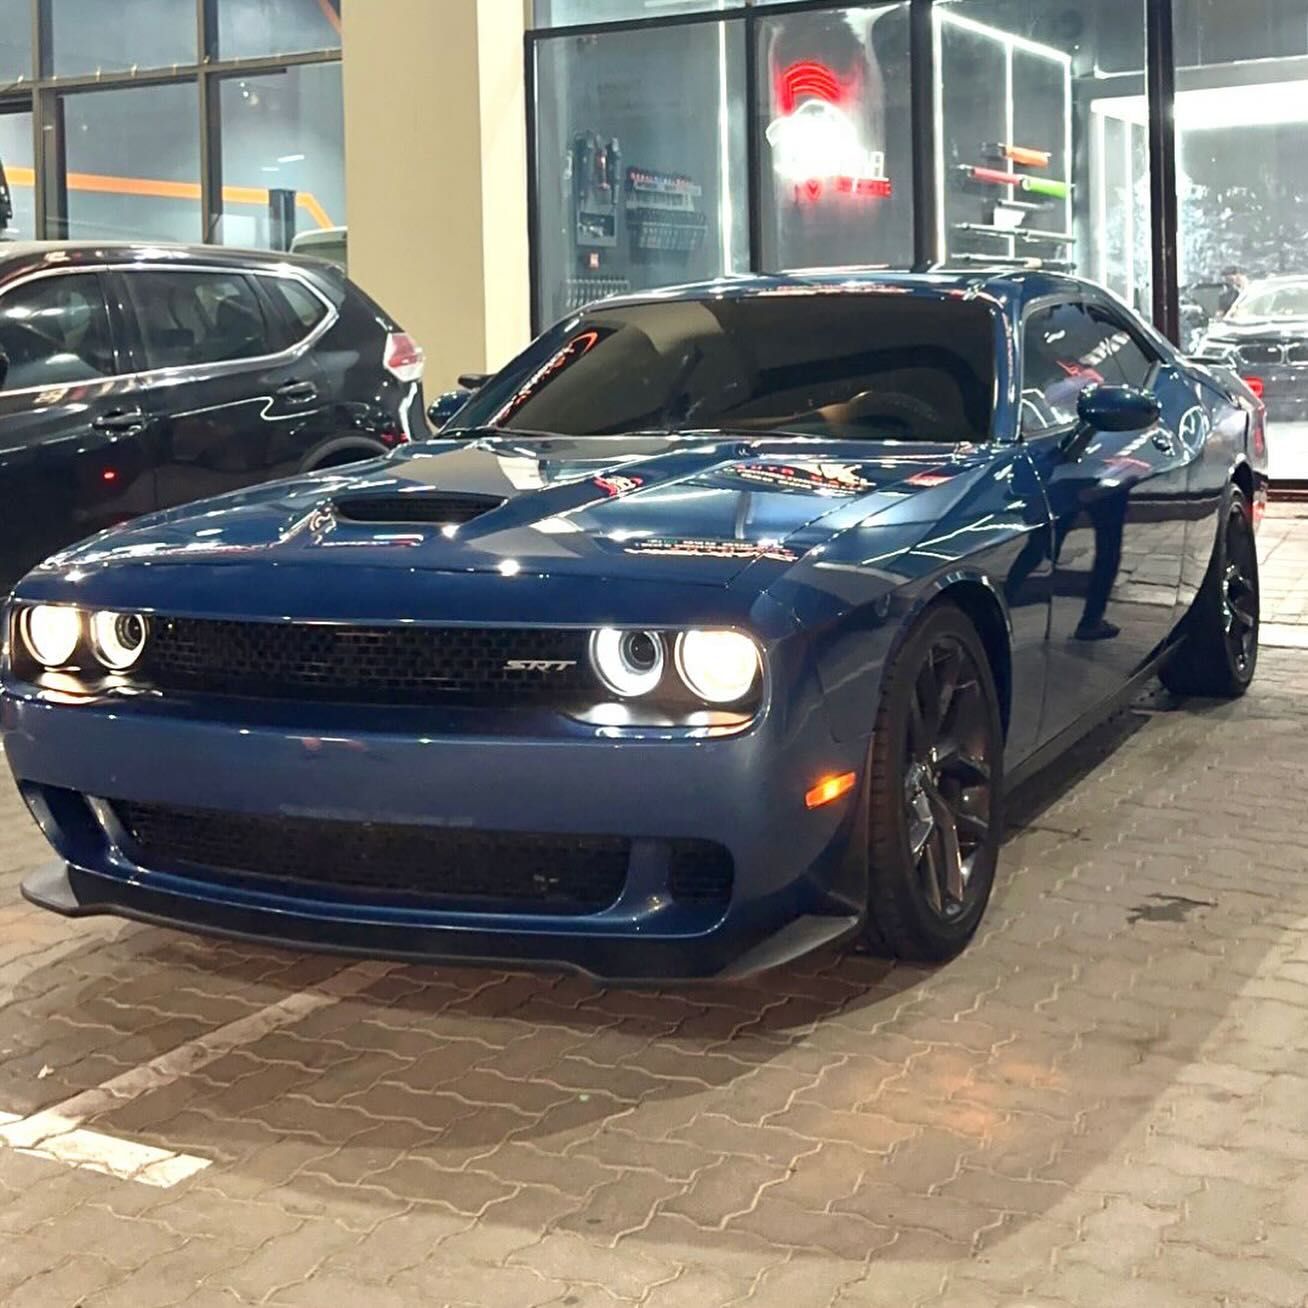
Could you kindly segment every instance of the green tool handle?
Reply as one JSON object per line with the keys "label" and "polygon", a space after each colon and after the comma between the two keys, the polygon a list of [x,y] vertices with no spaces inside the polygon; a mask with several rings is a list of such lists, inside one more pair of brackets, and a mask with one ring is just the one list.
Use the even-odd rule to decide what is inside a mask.
{"label": "green tool handle", "polygon": [[1024,176],[1020,187],[1023,191],[1065,200],[1070,195],[1071,189],[1070,185],[1066,181],[1030,176]]}

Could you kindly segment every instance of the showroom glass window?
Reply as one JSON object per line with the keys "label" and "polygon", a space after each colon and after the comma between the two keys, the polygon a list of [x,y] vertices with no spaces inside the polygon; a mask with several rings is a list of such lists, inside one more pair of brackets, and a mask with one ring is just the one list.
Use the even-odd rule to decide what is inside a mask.
{"label": "showroom glass window", "polygon": [[[222,219],[217,239],[223,244],[262,248],[287,248],[294,235],[345,225],[345,188],[343,150],[344,117],[340,63],[297,65],[271,75],[223,78],[220,84]],[[291,230],[287,231],[273,200],[273,191],[284,197]]]}
{"label": "showroom glass window", "polygon": [[15,240],[35,237],[33,141],[33,119],[29,99],[25,98],[9,106],[0,99],[0,160],[3,164],[9,188],[12,216],[3,230],[4,236]]}
{"label": "showroom glass window", "polygon": [[1186,348],[1229,355],[1243,376],[1254,379],[1267,405],[1269,458],[1273,480],[1308,477],[1303,434],[1308,417],[1308,59],[1308,6],[1295,0],[1244,0],[1237,6],[1205,0],[1173,0],[1177,73],[1176,130],[1182,335]]}
{"label": "showroom glass window", "polygon": [[537,315],[546,323],[599,296],[716,276],[748,268],[743,22],[708,22],[576,36],[551,34],[537,43],[536,151],[538,207],[535,236],[539,265]]}
{"label": "showroom glass window", "polygon": [[710,11],[736,6],[741,0],[535,0],[533,11],[534,26],[541,28],[608,22],[637,20],[674,14]]}
{"label": "showroom glass window", "polygon": [[0,0],[0,84],[6,86],[26,80],[30,81],[33,75],[32,32],[30,0]]}
{"label": "showroom glass window", "polygon": [[762,175],[762,267],[775,269],[862,264],[908,267],[914,262],[908,3],[762,17],[757,26],[760,105],[756,105],[755,130],[759,132]]}
{"label": "showroom glass window", "polygon": [[165,68],[198,62],[198,37],[195,0],[56,0],[50,5],[52,72],[59,77],[124,71],[135,68]]}
{"label": "showroom glass window", "polygon": [[198,103],[195,81],[70,93],[62,97],[66,183],[61,210],[52,215],[58,236],[70,238],[141,239],[195,241],[200,224]]}
{"label": "showroom glass window", "polygon": [[1151,313],[1151,258],[1147,113],[1138,111],[1145,101],[1144,0],[954,0],[934,7],[939,79],[935,88],[939,156],[937,244],[950,264],[1035,259],[1105,284],[1140,312]]}
{"label": "showroom glass window", "polygon": [[223,59],[259,57],[325,49],[339,49],[341,45],[340,0],[217,0],[218,54]]}

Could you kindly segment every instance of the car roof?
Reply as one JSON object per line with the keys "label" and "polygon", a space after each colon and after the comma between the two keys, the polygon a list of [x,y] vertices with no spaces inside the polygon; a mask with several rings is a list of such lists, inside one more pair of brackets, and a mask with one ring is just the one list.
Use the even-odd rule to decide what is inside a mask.
{"label": "car roof", "polygon": [[223,267],[274,267],[288,264],[320,270],[327,266],[319,259],[278,251],[244,249],[211,245],[192,245],[168,242],[87,240],[83,241],[16,241],[0,243],[0,272],[29,271],[59,266],[147,263],[176,263],[183,266],[192,263]]}
{"label": "car roof", "polygon": [[941,298],[988,294],[1003,301],[1021,304],[1048,296],[1069,295],[1098,299],[1113,298],[1102,286],[1082,278],[1040,269],[994,268],[957,269],[941,268],[926,272],[897,272],[875,267],[855,266],[754,274],[731,274],[712,280],[624,294],[597,302],[606,307],[655,303],[666,300],[687,300],[748,298],[789,293],[856,294],[881,287]]}

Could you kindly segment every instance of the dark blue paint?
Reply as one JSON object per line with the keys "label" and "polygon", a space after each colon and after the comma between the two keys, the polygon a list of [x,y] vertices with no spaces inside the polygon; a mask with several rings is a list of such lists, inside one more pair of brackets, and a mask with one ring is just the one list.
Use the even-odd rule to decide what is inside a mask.
{"label": "dark blue paint", "polygon": [[[28,882],[31,896],[64,912],[110,912],[357,953],[552,961],[610,976],[708,975],[772,964],[855,927],[866,888],[862,790],[811,813],[802,795],[823,774],[863,770],[884,668],[919,613],[942,595],[994,610],[1006,639],[1009,769],[1103,704],[1166,651],[1204,576],[1225,489],[1238,474],[1265,500],[1266,452],[1250,442],[1252,402],[1236,383],[1187,364],[1146,326],[1136,325],[1162,358],[1145,396],[1101,393],[1082,413],[1097,428],[1069,446],[1065,433],[1024,441],[1017,434],[1020,323],[1026,305],[1064,295],[1117,305],[1083,283],[1034,273],[1003,276],[863,276],[922,296],[981,295],[994,304],[998,367],[994,440],[975,447],[684,433],[582,438],[482,434],[432,442],[365,466],[271,485],[148,518],[59,555],[20,582],[15,598],[194,616],[279,620],[746,627],[760,639],[769,668],[764,710],[752,727],[717,739],[683,728],[593,727],[551,712],[411,711],[100,694],[72,703],[4,672],[0,717],[10,766],[69,874],[49,870]],[[476,915],[270,894],[232,877],[133,867],[112,849],[81,795],[254,813],[526,831],[633,835],[637,841],[626,892],[608,911],[583,917]],[[507,503],[447,538],[430,530],[340,522],[320,508],[342,490],[433,488],[503,496]],[[688,836],[725,842],[736,860],[735,896],[726,911],[670,901],[659,842]],[[1120,533],[1121,565],[1103,604],[1117,640],[1076,641],[1106,531]],[[734,280],[696,293],[743,295],[851,281],[846,274]],[[846,492],[765,481],[772,465],[807,470],[849,464]],[[721,550],[690,554],[685,543],[709,541]]]}

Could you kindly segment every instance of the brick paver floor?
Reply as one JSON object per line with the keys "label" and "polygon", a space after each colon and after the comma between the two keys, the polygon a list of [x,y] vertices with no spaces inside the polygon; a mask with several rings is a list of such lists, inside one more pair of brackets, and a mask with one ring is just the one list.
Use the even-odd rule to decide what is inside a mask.
{"label": "brick paver floor", "polygon": [[[301,1305],[330,1308],[733,1305],[1155,1308],[1308,1304],[1308,859],[1304,843],[1308,748],[1308,653],[1269,647],[1252,694],[1238,704],[1148,702],[1098,731],[1056,774],[1019,798],[991,912],[973,948],[934,972],[830,953],[742,984],[651,991],[601,990],[575,978],[459,969],[354,965],[113,922],[66,923],[22,905],[16,883],[46,852],[10,789],[0,789],[0,1113],[25,1120],[58,1104],[70,1120],[0,1146],[0,1300],[9,1308]],[[1277,513],[1264,535],[1269,597],[1280,625],[1302,623],[1308,520]],[[118,1141],[138,1179],[103,1173],[68,1140]]]}

